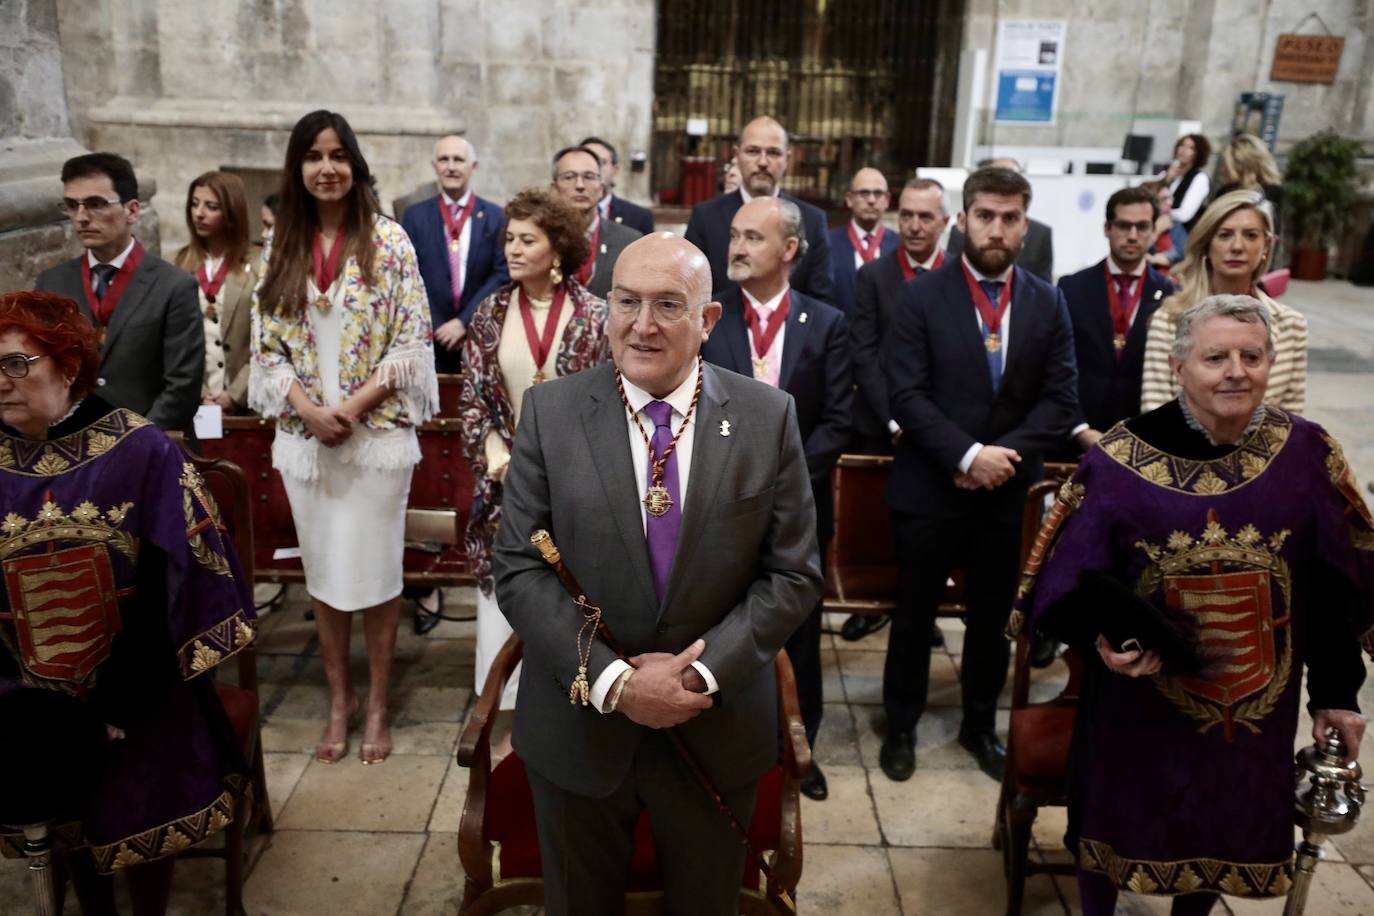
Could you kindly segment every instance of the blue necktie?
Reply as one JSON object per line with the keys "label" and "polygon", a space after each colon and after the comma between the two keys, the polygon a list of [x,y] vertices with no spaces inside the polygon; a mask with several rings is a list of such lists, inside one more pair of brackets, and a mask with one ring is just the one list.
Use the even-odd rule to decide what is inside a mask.
{"label": "blue necktie", "polygon": [[118,273],[118,268],[112,265],[103,263],[92,266],[92,272],[95,276],[95,280],[93,292],[97,300],[103,300],[114,276]]}
{"label": "blue necktie", "polygon": [[[997,390],[999,386],[1003,368],[1003,353],[1005,346],[1005,340],[1000,333],[999,327],[999,337],[1003,342],[996,353],[990,350],[986,352],[993,390]],[[1003,282],[984,280],[979,282],[990,303],[995,309],[998,301]],[[985,343],[989,335],[989,330],[983,322],[979,314],[979,324],[982,331]],[[1004,314],[1003,323],[1006,323]]]}

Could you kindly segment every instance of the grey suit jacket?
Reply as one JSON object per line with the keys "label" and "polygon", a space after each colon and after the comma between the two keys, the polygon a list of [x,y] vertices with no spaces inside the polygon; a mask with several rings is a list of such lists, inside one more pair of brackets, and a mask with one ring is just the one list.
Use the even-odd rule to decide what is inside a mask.
{"label": "grey suit jacket", "polygon": [[[546,528],[612,633],[629,653],[680,652],[699,637],[707,644],[701,660],[719,683],[719,701],[679,729],[707,773],[722,791],[755,781],[777,761],[778,748],[773,658],[818,601],[822,589],[812,493],[792,399],[782,391],[706,364],[696,417],[690,477],[669,588],[661,604],[654,595],[641,513],[642,489],[634,476],[626,411],[617,392],[613,363],[532,387],[525,396],[505,484],[501,524],[492,553],[498,604],[526,645],[512,740],[528,766],[569,792],[604,798],[624,781],[645,729],[621,714],[569,704],[568,687],[579,665],[575,644],[583,617],[528,539],[533,529]],[[587,667],[591,683],[616,656],[597,638]],[[730,435],[719,433],[728,419]]]}
{"label": "grey suit jacket", "polygon": [[[109,320],[97,383],[99,396],[113,405],[135,411],[165,430],[191,431],[192,420],[201,399],[205,353],[205,344],[196,280],[188,273],[147,252]],[[83,285],[80,263],[84,254],[39,274],[36,288],[73,298],[87,317],[92,318]]]}
{"label": "grey suit jacket", "polygon": [[[1051,226],[1030,218],[1022,249],[1016,261],[1016,265],[1050,283],[1054,283],[1053,272],[1053,243]],[[956,226],[952,230],[948,241],[946,255],[957,258],[962,252],[964,240],[963,234]]]}
{"label": "grey suit jacket", "polygon": [[621,252],[632,242],[641,237],[642,233],[628,226],[602,219],[598,251],[591,253],[596,260],[594,272],[586,287],[593,295],[605,299],[611,289],[613,267]]}

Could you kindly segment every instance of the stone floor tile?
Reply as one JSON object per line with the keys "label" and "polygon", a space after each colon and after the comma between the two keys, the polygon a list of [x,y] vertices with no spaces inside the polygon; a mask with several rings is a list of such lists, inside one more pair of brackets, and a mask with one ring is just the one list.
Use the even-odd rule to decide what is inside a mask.
{"label": "stone floor tile", "polygon": [[306,606],[288,604],[270,614],[260,627],[255,643],[258,655],[297,655],[303,653],[316,639],[315,623],[303,617]]}
{"label": "stone floor tile", "polygon": [[[905,916],[983,916],[1003,912],[1006,902],[1006,890],[1000,853],[989,850],[923,848],[917,849],[891,848],[888,853]],[[1048,875],[1036,875],[1026,882],[1023,916],[1064,916],[1067,912],[1054,883]]]}
{"label": "stone floor tile", "polygon": [[[1374,889],[1353,866],[1334,862],[1322,862],[1316,869],[1306,908],[1306,913],[1323,916],[1367,916],[1374,913]],[[1225,898],[1234,916],[1278,916],[1284,909],[1285,900],[1252,901]]]}
{"label": "stone floor tile", "polygon": [[280,700],[271,707],[270,714],[274,719],[305,719],[318,721],[323,724],[329,713],[329,690],[326,686],[298,684],[286,688]]}
{"label": "stone floor tile", "polygon": [[[918,769],[976,769],[977,761],[956,742],[962,715],[960,707],[931,707],[927,709],[917,726],[916,760]],[[882,706],[854,706],[853,708],[861,758],[865,766],[877,771],[881,746],[886,734],[886,717]],[[997,710],[994,727],[1005,741],[1009,719],[1009,710]]]}
{"label": "stone floor tile", "polygon": [[854,721],[850,706],[842,702],[824,703],[822,719],[813,751],[816,762],[827,768],[833,765],[860,766],[861,761]]}
{"label": "stone floor tile", "polygon": [[[214,859],[188,859],[182,858],[174,865],[172,890],[166,916],[219,916],[224,913],[226,889],[223,863]],[[121,912],[128,912],[128,905],[121,903]],[[69,898],[76,895],[69,892]]]}
{"label": "stone floor tile", "polygon": [[457,916],[463,893],[464,875],[458,857],[456,833],[430,832],[427,841],[399,912],[399,916]]}
{"label": "stone floor tile", "polygon": [[364,767],[354,753],[333,766],[312,760],[297,785],[278,822],[279,829],[294,829],[353,831],[398,831],[417,832],[425,830],[447,766],[447,759],[437,756],[415,756],[394,754],[383,764]]}
{"label": "stone floor tile", "polygon": [[264,718],[262,725],[262,739],[264,752],[311,754],[322,734],[325,724],[324,719],[295,719],[279,718],[274,715]]}
{"label": "stone floor tile", "polygon": [[459,732],[458,723],[442,722],[409,722],[404,724],[392,724],[392,736],[394,753],[406,755],[429,755],[450,756],[454,752]]}
{"label": "stone floor tile", "polygon": [[881,848],[870,846],[813,845],[807,842],[804,852],[804,866],[798,889],[798,916],[900,916],[901,911],[898,904],[887,857]]}
{"label": "stone floor tile", "polygon": [[924,846],[990,848],[999,785],[977,770],[926,770],[918,768],[910,780],[899,783],[889,780],[879,772],[874,772],[870,781],[872,792],[884,838],[891,846]]}
{"label": "stone floor tile", "polygon": [[310,761],[310,757],[300,753],[264,753],[264,763],[267,785],[267,790],[273,818],[279,817]]}
{"label": "stone floor tile", "polygon": [[429,640],[424,647],[417,664],[423,666],[437,665],[446,666],[472,666],[475,660],[475,637],[464,636]]}
{"label": "stone floor tile", "polygon": [[936,624],[941,628],[945,639],[945,651],[954,656],[958,656],[962,654],[965,626],[959,618],[953,617],[939,617]]}
{"label": "stone floor tile", "polygon": [[397,722],[460,722],[468,707],[472,692],[468,688],[455,686],[448,687],[412,686],[399,684],[392,696],[392,714]]}
{"label": "stone floor tile", "polygon": [[836,651],[847,702],[873,704],[882,702],[882,678],[885,654],[848,648],[843,648]]}
{"label": "stone floor tile", "polygon": [[442,786],[431,813],[428,826],[430,832],[447,832],[456,833],[459,828],[466,797],[470,770],[450,759]]}
{"label": "stone floor tile", "polygon": [[426,842],[424,833],[376,833],[345,831],[279,829],[245,885],[245,907],[255,916],[307,916],[311,914],[371,914],[396,913]]}
{"label": "stone floor tile", "polygon": [[823,702],[832,703],[843,703],[848,701],[845,691],[838,656],[835,650],[822,648],[820,656],[822,675],[822,694]]}
{"label": "stone floor tile", "polygon": [[828,799],[818,802],[802,796],[803,837],[809,847],[810,843],[830,844],[877,845],[881,841],[866,770],[857,766],[834,766],[824,768],[830,793]]}

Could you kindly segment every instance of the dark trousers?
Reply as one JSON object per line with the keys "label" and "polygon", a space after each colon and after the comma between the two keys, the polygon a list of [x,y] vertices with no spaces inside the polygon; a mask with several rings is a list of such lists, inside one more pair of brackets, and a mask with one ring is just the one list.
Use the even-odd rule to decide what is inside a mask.
{"label": "dark trousers", "polygon": [[[823,714],[822,666],[820,644],[824,600],[822,599],[786,642],[785,649],[794,672],[800,709],[808,741],[813,751]],[[826,545],[821,546],[822,571],[823,577],[825,572]]]}
{"label": "dark trousers", "polygon": [[[736,916],[746,851],[711,798],[682,763],[665,733],[650,730],[640,743],[626,780],[606,798],[592,798],[563,790],[530,769],[526,769],[532,793],[542,861],[547,916],[617,916],[624,913],[624,897],[633,852],[634,832],[641,808],[648,810],[664,892],[664,912],[676,916]],[[742,825],[751,823],[758,782],[720,793]]]}
{"label": "dark trousers", "polygon": [[1005,682],[1010,653],[1004,631],[1016,590],[1019,562],[1019,525],[1001,524],[977,515],[952,519],[936,519],[893,512],[893,523],[898,557],[898,593],[884,669],[883,697],[890,730],[914,729],[926,705],[929,682],[931,629],[951,571],[958,566],[964,569],[966,616],[961,672],[964,728],[976,731],[992,731],[998,697]]}

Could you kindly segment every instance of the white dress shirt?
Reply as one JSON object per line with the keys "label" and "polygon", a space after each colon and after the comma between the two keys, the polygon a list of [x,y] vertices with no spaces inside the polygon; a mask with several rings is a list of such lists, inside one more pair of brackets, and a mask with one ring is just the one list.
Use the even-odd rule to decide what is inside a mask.
{"label": "white dress shirt", "polygon": [[[652,441],[655,430],[653,422],[644,411],[644,407],[656,398],[622,376],[626,400],[635,412],[633,417],[626,411],[626,424],[638,494],[645,493],[650,485],[650,464],[644,434]],[[695,413],[678,440],[673,452],[677,459],[678,483],[677,502],[685,518],[694,436],[697,420]],[[671,424],[675,432],[690,408],[696,387],[700,365],[699,361],[680,386],[662,399],[672,406]],[[604,713],[608,693],[617,680],[629,667],[623,660],[615,659],[605,668],[592,684],[590,696],[591,705]],[[707,685],[707,695],[714,693],[719,689],[715,677],[703,663],[698,661],[691,663],[701,674]],[[641,523],[647,527],[647,511],[640,499]]]}
{"label": "white dress shirt", "polygon": [[[107,262],[100,261],[91,250],[87,249],[88,265],[93,268],[101,264],[106,263],[116,268],[116,271],[121,270],[132,251],[136,241],[132,236],[127,246],[119,255]],[[92,269],[91,280],[91,289],[95,290],[98,278]]]}
{"label": "white dress shirt", "polygon": [[[999,332],[1001,346],[996,356],[1001,362],[1004,373],[1007,355],[1010,351],[1011,329],[1013,306],[1010,301],[1002,317]],[[982,274],[970,263],[966,256],[961,255],[962,263],[979,283],[986,281],[1010,282],[1014,267],[1010,267],[999,277],[993,277]],[[977,442],[969,448],[961,459],[958,466],[961,473],[967,473],[977,455],[985,445]],[[981,333],[983,327],[981,317],[975,307],[975,317]],[[991,305],[996,306],[995,302]]]}

